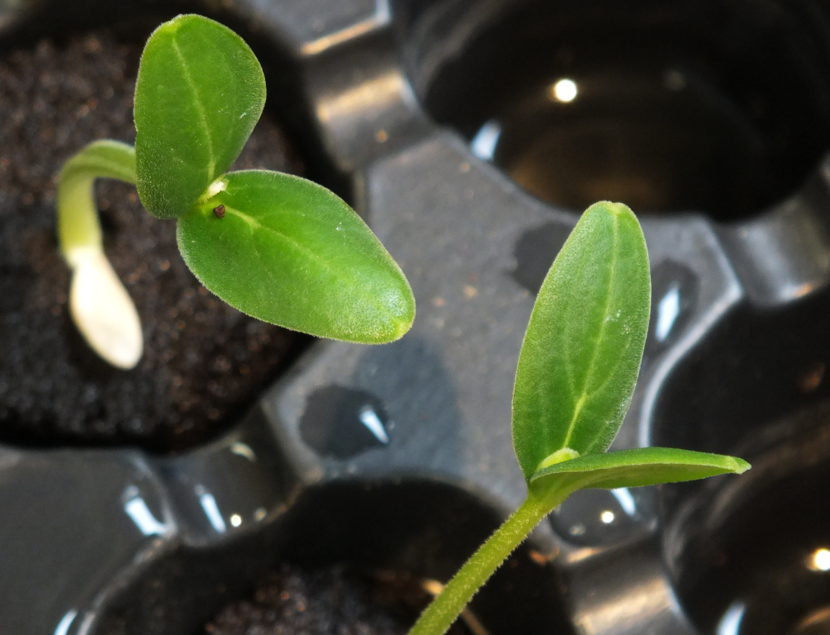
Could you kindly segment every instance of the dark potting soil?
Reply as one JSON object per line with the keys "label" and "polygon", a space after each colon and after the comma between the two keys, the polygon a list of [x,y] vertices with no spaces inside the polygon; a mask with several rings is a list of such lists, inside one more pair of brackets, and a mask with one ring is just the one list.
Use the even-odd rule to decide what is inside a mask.
{"label": "dark potting soil", "polygon": [[[137,369],[118,371],[98,359],[86,346],[69,319],[67,305],[69,271],[57,251],[54,206],[56,176],[63,161],[93,139],[112,138],[133,143],[132,104],[135,74],[144,40],[126,42],[105,28],[62,41],[39,41],[30,48],[7,52],[0,60],[0,441],[29,445],[137,443],[160,451],[178,450],[209,437],[244,411],[260,389],[307,343],[308,338],[255,321],[226,306],[198,284],[177,253],[174,221],[158,221],[142,210],[133,187],[110,181],[99,181],[98,196],[106,252],[135,302],[144,325],[145,353]],[[259,167],[298,173],[302,167],[279,127],[264,117],[236,167]]]}
{"label": "dark potting soil", "polygon": [[[284,564],[265,578],[255,591],[253,597],[227,606],[205,626],[204,635],[402,635],[407,632],[431,598],[414,579],[395,575],[371,576],[340,567],[308,571]],[[455,635],[463,635],[471,632],[458,622],[449,632]]]}

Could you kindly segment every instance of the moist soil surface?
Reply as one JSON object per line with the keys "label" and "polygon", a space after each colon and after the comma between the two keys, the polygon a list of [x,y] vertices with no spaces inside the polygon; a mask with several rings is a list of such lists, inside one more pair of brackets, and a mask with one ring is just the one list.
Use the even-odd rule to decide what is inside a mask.
{"label": "moist soil surface", "polygon": [[[70,321],[67,305],[69,271],[57,250],[54,200],[56,177],[64,160],[93,140],[107,137],[133,143],[132,106],[135,75],[146,34],[126,40],[114,30],[104,28],[61,40],[40,40],[25,48],[4,52],[0,60],[0,349],[0,441],[28,446],[137,444],[159,451],[177,451],[211,437],[241,415],[257,394],[310,340],[239,314],[201,287],[182,261],[175,244],[175,222],[157,220],[142,210],[132,185],[100,180],[97,190],[106,253],[136,303],[143,323],[145,353],[137,368],[125,372],[106,365],[89,350]],[[236,168],[265,168],[296,173],[303,169],[281,129],[266,117],[259,124]]]}
{"label": "moist soil surface", "polygon": [[[316,570],[308,570],[288,565],[284,565],[263,579],[251,598],[226,606],[205,626],[203,635],[405,635],[431,598],[417,580],[393,574],[372,576],[340,567]],[[458,622],[448,633],[452,635],[463,635],[472,632]]]}

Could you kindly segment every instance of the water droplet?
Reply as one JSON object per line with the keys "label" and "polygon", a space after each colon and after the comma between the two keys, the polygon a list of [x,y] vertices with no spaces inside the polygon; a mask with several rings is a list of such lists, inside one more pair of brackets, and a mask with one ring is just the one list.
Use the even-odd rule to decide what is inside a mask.
{"label": "water droplet", "polygon": [[165,523],[163,519],[159,519],[143,497],[141,492],[138,487],[134,485],[129,485],[122,495],[123,510],[143,535],[148,536],[163,536],[170,532],[172,528]]}
{"label": "water droplet", "polygon": [[745,603],[739,600],[732,603],[719,620],[716,631],[716,635],[739,635],[741,629],[741,625],[747,608]]}
{"label": "water droplet", "polygon": [[474,155],[484,160],[493,160],[495,155],[501,133],[501,127],[498,121],[492,120],[484,123],[475,134],[471,142],[471,149]]}
{"label": "water droplet", "polygon": [[309,396],[305,411],[300,422],[300,433],[304,442],[320,454],[340,459],[344,459],[361,453],[367,450],[385,446],[390,443],[390,423],[387,415],[378,398],[365,391],[333,385],[317,390]]}
{"label": "water droplet", "polygon": [[227,524],[213,493],[209,491],[202,485],[198,485],[194,488],[194,492],[198,498],[199,504],[208,521],[215,532],[220,534],[227,532]]}
{"label": "water droplet", "polygon": [[555,510],[550,517],[551,524],[555,531],[570,542],[581,545],[601,545],[615,543],[627,538],[645,522],[645,515],[640,512],[636,499],[629,489],[622,488],[613,490],[584,490],[573,495]]}
{"label": "water droplet", "polygon": [[654,267],[652,273],[653,318],[651,323],[647,351],[652,354],[666,348],[682,331],[697,300],[698,281],[693,272],[685,266],[667,259]]}

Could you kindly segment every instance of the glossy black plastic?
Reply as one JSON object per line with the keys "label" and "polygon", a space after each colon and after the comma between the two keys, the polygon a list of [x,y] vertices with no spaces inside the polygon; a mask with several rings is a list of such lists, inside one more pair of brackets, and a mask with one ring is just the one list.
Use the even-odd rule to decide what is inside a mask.
{"label": "glossy black plastic", "polygon": [[[200,7],[249,35],[259,54],[279,57],[285,120],[300,134],[321,175],[345,188],[410,278],[419,306],[414,330],[399,342],[382,348],[318,342],[225,437],[186,454],[164,458],[128,449],[45,451],[0,447],[0,509],[4,511],[0,631],[18,633],[190,633],[223,601],[241,596],[264,570],[280,561],[344,561],[444,578],[524,495],[524,483],[512,454],[509,423],[513,371],[535,291],[582,205],[592,198],[624,197],[643,212],[653,271],[653,319],[639,388],[616,446],[656,444],[742,454],[756,465],[749,474],[685,486],[579,494],[558,510],[481,598],[478,609],[492,633],[691,634],[817,633],[827,624],[830,553],[825,497],[828,481],[830,210],[830,15],[815,2],[647,2],[623,8],[616,2],[404,1],[243,0]],[[578,92],[571,102],[556,97],[555,84],[571,78]],[[491,120],[502,130],[490,147],[480,137]],[[140,13],[159,4],[136,2],[118,9]],[[88,0],[82,12],[112,11]]]}

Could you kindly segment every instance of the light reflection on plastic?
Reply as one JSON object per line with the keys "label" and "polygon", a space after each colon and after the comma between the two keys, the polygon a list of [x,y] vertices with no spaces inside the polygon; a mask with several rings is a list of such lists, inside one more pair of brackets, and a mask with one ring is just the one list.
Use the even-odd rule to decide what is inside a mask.
{"label": "light reflection on plastic", "polygon": [[492,120],[485,123],[476,134],[471,143],[471,148],[474,155],[483,160],[492,160],[501,134],[501,128],[498,122]]}
{"label": "light reflection on plastic", "polygon": [[830,571],[830,549],[826,548],[818,548],[810,556],[808,562],[808,568],[813,571],[822,572]]}
{"label": "light reflection on plastic", "polygon": [[384,444],[389,444],[389,437],[380,418],[375,410],[370,406],[366,405],[359,410],[358,417],[361,422],[373,435],[377,440]]}
{"label": "light reflection on plastic", "polygon": [[[355,41],[358,37],[376,29],[381,26],[387,25],[390,19],[390,10],[385,2],[376,3],[374,14],[367,18],[302,45],[301,53],[306,56],[318,55],[336,46],[345,42]],[[317,26],[312,22],[312,27]]]}
{"label": "light reflection on plastic", "polygon": [[341,119],[360,122],[366,117],[366,113],[373,112],[386,106],[399,104],[401,97],[409,95],[409,87],[400,73],[393,70],[389,70],[368,78],[345,90],[336,91],[332,94],[325,95],[323,99],[318,101],[317,116],[321,121],[328,124],[336,120]]}
{"label": "light reflection on plastic", "polygon": [[746,610],[746,606],[744,602],[740,601],[736,601],[727,609],[717,626],[716,631],[716,635],[738,635],[740,631],[740,627]]}
{"label": "light reflection on plastic", "polygon": [[607,525],[613,523],[616,518],[616,516],[613,511],[609,510],[604,510],[600,515],[600,519],[602,523]]}
{"label": "light reflection on plastic", "polygon": [[580,523],[576,523],[571,527],[569,531],[570,535],[577,537],[585,535],[587,529],[584,524]]}
{"label": "light reflection on plastic", "polygon": [[218,533],[225,533],[227,530],[227,526],[216,501],[215,497],[202,486],[197,486],[195,489],[200,504],[207,518],[214,530]]}
{"label": "light reflection on plastic", "polygon": [[617,488],[615,489],[609,490],[627,516],[632,517],[636,515],[636,503],[629,489],[625,488]]}
{"label": "light reflection on plastic", "polygon": [[69,633],[69,629],[77,616],[77,611],[73,609],[67,612],[62,618],[55,629],[53,635],[66,635]]}
{"label": "light reflection on plastic", "polygon": [[655,331],[655,336],[658,341],[663,342],[669,335],[680,313],[680,309],[681,301],[679,284],[675,282],[671,285],[666,293],[661,299],[658,304]]}
{"label": "light reflection on plastic", "polygon": [[124,510],[142,534],[146,536],[159,535],[163,535],[167,533],[168,527],[157,519],[153,514],[140,494],[138,488],[132,486],[125,491]]}
{"label": "light reflection on plastic", "polygon": [[234,442],[230,447],[230,451],[235,454],[242,457],[247,459],[252,462],[256,462],[256,455],[249,445],[242,442]]}
{"label": "light reflection on plastic", "polygon": [[792,293],[795,298],[800,298],[806,296],[814,290],[816,285],[812,283],[809,282],[796,286]]}
{"label": "light reflection on plastic", "polygon": [[578,88],[575,81],[569,78],[563,78],[558,80],[549,87],[549,97],[553,100],[563,103],[570,103],[578,96]]}

